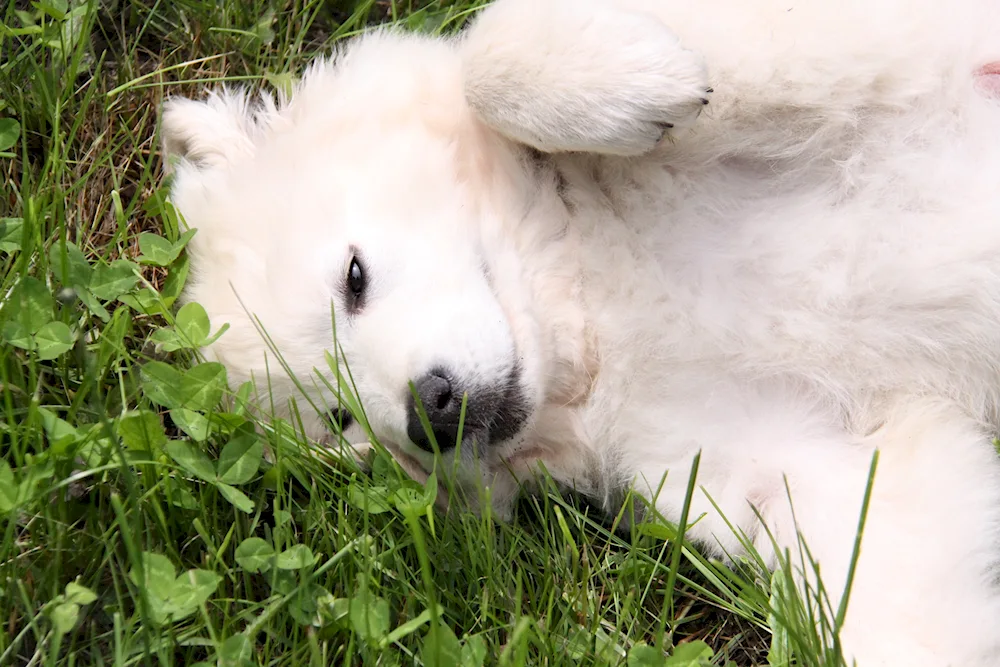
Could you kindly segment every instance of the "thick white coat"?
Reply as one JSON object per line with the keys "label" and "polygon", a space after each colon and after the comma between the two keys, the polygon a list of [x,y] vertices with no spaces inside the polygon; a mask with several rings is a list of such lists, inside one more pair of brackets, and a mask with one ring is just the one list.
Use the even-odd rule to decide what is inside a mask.
{"label": "thick white coat", "polygon": [[[781,547],[796,550],[799,528],[837,601],[847,573],[872,454],[881,453],[843,640],[862,667],[983,667],[1000,665],[1000,605],[995,568],[1000,552],[1000,466],[992,442],[1000,409],[1000,85],[984,66],[1000,61],[1000,5],[994,2],[763,0],[499,0],[457,42],[380,32],[359,39],[335,59],[314,64],[289,100],[252,106],[241,94],[219,93],[206,102],[170,101],[163,116],[166,148],[177,160],[172,199],[197,233],[191,245],[193,274],[188,296],[232,328],[207,352],[227,365],[234,384],[251,377],[268,382],[278,411],[297,391],[260,335],[262,327],[314,403],[337,403],[312,369],[328,377],[333,328],[375,434],[415,473],[433,463],[406,439],[407,380],[442,362],[481,382],[499,381],[517,363],[532,416],[518,437],[465,460],[464,479],[485,482],[498,511],[505,511],[518,488],[508,469],[526,481],[538,460],[560,481],[612,505],[633,482],[669,519],[678,519],[693,457],[701,451],[693,535],[719,554],[740,549],[713,503],[766,554],[771,544],[753,511],[756,507]],[[354,252],[362,253],[370,280],[364,308],[352,316],[343,308],[342,279]],[[299,400],[305,427],[317,439],[326,436],[323,422]]]}

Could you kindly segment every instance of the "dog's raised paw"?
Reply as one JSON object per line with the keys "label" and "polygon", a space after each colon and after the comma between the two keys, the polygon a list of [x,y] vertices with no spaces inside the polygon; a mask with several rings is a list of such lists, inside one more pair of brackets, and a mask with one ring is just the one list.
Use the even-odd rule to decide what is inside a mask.
{"label": "dog's raised paw", "polygon": [[488,9],[470,32],[463,51],[467,101],[485,121],[503,134],[546,152],[591,152],[624,155],[642,154],[655,148],[665,136],[696,121],[713,94],[704,60],[700,53],[684,48],[670,29],[651,15],[629,12],[598,3],[581,6],[563,2],[528,3],[521,0],[505,0]]}

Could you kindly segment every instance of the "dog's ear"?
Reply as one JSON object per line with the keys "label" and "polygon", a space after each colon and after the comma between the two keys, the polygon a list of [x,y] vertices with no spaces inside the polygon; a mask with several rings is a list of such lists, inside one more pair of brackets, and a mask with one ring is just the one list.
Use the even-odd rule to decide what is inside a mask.
{"label": "dog's ear", "polygon": [[161,134],[165,169],[169,172],[179,160],[207,169],[223,166],[237,158],[251,155],[253,151],[253,134],[256,124],[253,114],[249,111],[246,97],[240,94],[228,92],[214,92],[204,102],[181,98],[170,99],[163,105]]}

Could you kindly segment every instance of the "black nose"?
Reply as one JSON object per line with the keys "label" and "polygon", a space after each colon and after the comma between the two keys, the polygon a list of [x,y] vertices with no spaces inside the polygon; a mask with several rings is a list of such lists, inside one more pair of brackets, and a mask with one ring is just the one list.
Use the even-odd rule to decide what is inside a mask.
{"label": "black nose", "polygon": [[[417,411],[417,399],[426,414],[433,439],[441,451],[454,448],[458,443],[459,425],[462,421],[462,440],[484,446],[511,439],[523,428],[531,413],[530,404],[520,388],[520,366],[515,366],[507,375],[492,383],[463,383],[458,375],[443,367],[436,367],[413,382],[414,392],[409,393],[408,406],[407,435],[414,444],[427,451],[434,451],[431,439],[423,425]],[[462,417],[463,398],[465,402],[464,421]]]}
{"label": "black nose", "polygon": [[[413,382],[416,396],[425,412],[438,447],[442,450],[452,448],[456,445],[462,408],[463,394],[453,383],[446,371],[436,368]],[[419,417],[416,407],[417,403],[411,393],[409,400],[407,435],[415,444],[428,451],[433,451],[430,439]]]}

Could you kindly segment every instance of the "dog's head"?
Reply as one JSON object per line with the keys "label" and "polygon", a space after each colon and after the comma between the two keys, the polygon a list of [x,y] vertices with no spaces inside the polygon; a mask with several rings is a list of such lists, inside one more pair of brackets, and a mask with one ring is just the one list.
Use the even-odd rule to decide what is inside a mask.
{"label": "dog's head", "polygon": [[[382,33],[365,38],[337,60],[313,65],[287,102],[250,104],[242,94],[216,93],[204,101],[172,100],[164,107],[163,140],[173,173],[171,197],[187,226],[198,230],[190,245],[192,270],[186,298],[204,305],[215,327],[227,322],[231,327],[206,353],[226,365],[233,384],[253,379],[281,413],[293,397],[308,434],[321,439],[333,421],[342,424],[348,441],[365,441],[364,429],[344,410],[337,380],[360,399],[364,418],[380,441],[429,470],[434,440],[443,453],[460,445],[469,459],[475,450],[495,467],[508,463],[512,452],[526,448],[525,438],[543,405],[568,393],[567,369],[581,367],[579,322],[566,311],[572,301],[573,271],[566,264],[564,210],[548,200],[513,146],[479,123],[463,98],[461,58],[450,44]],[[419,415],[421,403],[431,433]]]}

